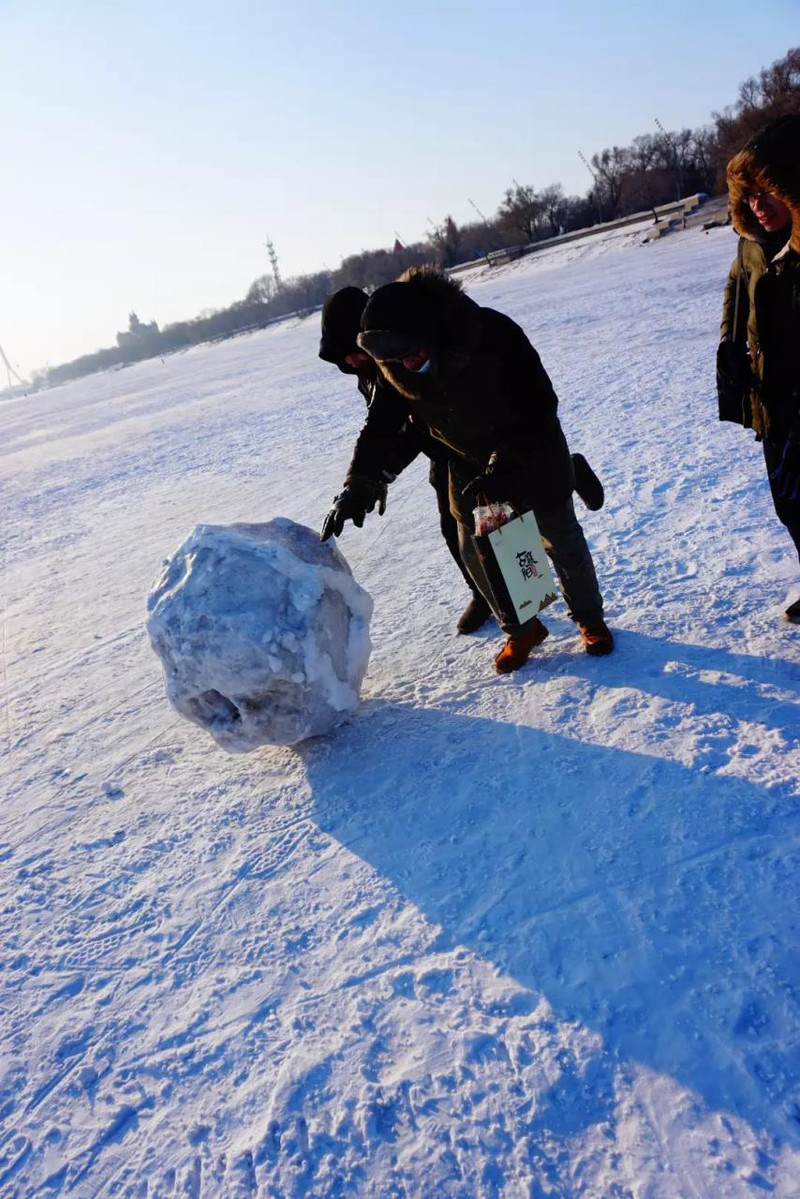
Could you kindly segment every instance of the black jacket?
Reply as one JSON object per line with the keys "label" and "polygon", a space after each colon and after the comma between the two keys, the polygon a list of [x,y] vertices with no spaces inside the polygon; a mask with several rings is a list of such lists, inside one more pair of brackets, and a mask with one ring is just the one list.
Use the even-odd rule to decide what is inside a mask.
{"label": "black jacket", "polygon": [[[479,306],[462,291],[458,283],[437,271],[409,271],[401,282],[387,287],[407,289],[405,309],[426,313],[428,336],[436,337],[436,369],[428,374],[413,373],[394,361],[381,364],[381,371],[394,390],[387,416],[366,425],[358,442],[352,469],[358,473],[373,473],[391,436],[392,424],[409,415],[450,451],[450,506],[455,518],[471,526],[474,497],[462,495],[464,487],[487,466],[493,453],[501,460],[512,481],[507,499],[521,510],[545,511],[560,506],[573,493],[574,475],[568,447],[558,418],[556,393],[536,351],[521,328],[505,314]],[[391,305],[381,302],[380,288],[366,307],[361,328],[391,329]]]}

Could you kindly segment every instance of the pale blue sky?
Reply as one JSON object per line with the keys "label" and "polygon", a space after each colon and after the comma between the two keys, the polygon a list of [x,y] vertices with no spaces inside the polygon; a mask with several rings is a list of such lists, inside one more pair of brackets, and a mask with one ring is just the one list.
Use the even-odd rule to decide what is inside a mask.
{"label": "pale blue sky", "polygon": [[539,186],[560,180],[568,191],[585,193],[590,178],[577,157],[652,130],[655,115],[669,128],[707,123],[711,111],[735,100],[738,83],[800,42],[800,0],[763,0],[758,6],[731,0],[675,5],[503,0],[438,4],[303,0],[281,4],[240,0],[139,0],[0,0],[0,104],[3,115],[0,169],[0,343],[23,374],[111,343],[133,307],[142,319],[165,323],[242,298],[252,280],[267,268],[263,239],[273,236],[284,276],[337,264],[345,254],[393,242],[394,231],[413,241],[449,212],[460,222],[475,218],[467,197],[490,215],[513,178]]}

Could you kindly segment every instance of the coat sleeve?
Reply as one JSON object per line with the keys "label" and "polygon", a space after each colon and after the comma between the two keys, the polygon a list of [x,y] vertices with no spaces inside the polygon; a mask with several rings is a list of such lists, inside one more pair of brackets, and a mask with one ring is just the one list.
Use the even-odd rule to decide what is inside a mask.
{"label": "coat sleeve", "polygon": [[375,388],[368,410],[367,417],[356,442],[353,455],[347,473],[346,482],[356,476],[384,483],[393,481],[417,456],[421,449],[421,436],[411,423],[405,402],[394,390],[379,381]]}
{"label": "coat sleeve", "polygon": [[723,296],[722,318],[720,329],[720,341],[732,339],[733,333],[733,325],[736,297],[736,292],[741,270],[740,255],[732,263],[725,286]]}

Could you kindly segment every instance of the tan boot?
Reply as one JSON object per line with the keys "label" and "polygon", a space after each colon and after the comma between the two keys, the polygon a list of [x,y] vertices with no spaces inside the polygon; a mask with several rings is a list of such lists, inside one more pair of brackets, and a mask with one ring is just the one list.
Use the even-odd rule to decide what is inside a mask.
{"label": "tan boot", "polygon": [[532,650],[543,642],[549,634],[549,629],[535,616],[530,624],[523,632],[509,637],[505,645],[495,659],[495,668],[498,674],[510,673],[522,667],[527,661]]}
{"label": "tan boot", "polygon": [[579,627],[586,653],[592,656],[603,656],[609,654],[614,649],[614,640],[611,632],[604,621],[600,620],[588,625],[580,625]]}

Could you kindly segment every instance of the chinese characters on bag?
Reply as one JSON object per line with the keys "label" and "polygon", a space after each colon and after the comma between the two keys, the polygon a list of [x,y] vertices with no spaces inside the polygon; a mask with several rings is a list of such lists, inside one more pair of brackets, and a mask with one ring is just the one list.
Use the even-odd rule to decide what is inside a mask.
{"label": "chinese characters on bag", "polygon": [[520,571],[524,579],[535,578],[539,577],[538,565],[537,561],[530,550],[518,551],[516,557]]}

